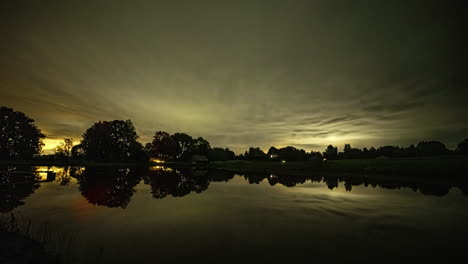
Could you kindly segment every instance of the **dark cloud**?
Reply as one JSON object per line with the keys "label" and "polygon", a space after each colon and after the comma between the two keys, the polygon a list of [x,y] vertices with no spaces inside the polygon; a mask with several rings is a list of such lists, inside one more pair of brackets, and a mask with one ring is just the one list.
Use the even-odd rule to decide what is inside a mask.
{"label": "dark cloud", "polygon": [[155,130],[178,131],[205,137],[216,146],[228,146],[240,151],[250,145],[263,147],[292,145],[319,148],[331,144],[342,145],[347,142],[360,146],[413,143],[420,138],[436,137],[452,145],[468,132],[466,99],[467,95],[465,33],[462,13],[464,1],[393,1],[389,2],[361,1],[345,2],[323,1],[201,1],[97,1],[3,1],[0,6],[2,40],[0,44],[0,104],[15,108],[32,116],[49,137],[58,138],[69,136],[77,138],[95,121],[114,119],[133,119],[143,142],[150,140]]}

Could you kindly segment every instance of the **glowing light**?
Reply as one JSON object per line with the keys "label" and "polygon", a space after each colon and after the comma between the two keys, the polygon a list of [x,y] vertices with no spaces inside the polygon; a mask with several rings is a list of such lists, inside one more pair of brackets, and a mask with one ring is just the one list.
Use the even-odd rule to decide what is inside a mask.
{"label": "glowing light", "polygon": [[173,169],[171,168],[166,167],[162,166],[153,166],[148,169],[151,171],[173,171]]}
{"label": "glowing light", "polygon": [[[64,140],[63,138],[59,139],[55,139],[47,138],[43,140],[44,145],[42,148],[42,152],[43,150],[44,154],[53,154],[55,148],[64,142]],[[81,142],[78,140],[73,140],[73,146],[77,145]]]}
{"label": "glowing light", "polygon": [[283,163],[286,163],[286,161],[284,160],[280,161]]}
{"label": "glowing light", "polygon": [[151,162],[158,163],[164,163],[164,161],[159,159],[152,158],[151,161]]}

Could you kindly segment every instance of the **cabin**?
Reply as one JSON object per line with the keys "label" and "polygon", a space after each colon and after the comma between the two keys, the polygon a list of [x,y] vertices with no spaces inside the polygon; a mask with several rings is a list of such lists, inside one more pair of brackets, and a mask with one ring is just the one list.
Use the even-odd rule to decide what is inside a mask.
{"label": "cabin", "polygon": [[206,156],[202,155],[194,154],[196,155],[192,155],[191,160],[190,160],[192,164],[207,164],[209,161]]}
{"label": "cabin", "polygon": [[375,158],[377,159],[389,159],[389,157],[387,156],[381,155],[383,156],[379,156]]}

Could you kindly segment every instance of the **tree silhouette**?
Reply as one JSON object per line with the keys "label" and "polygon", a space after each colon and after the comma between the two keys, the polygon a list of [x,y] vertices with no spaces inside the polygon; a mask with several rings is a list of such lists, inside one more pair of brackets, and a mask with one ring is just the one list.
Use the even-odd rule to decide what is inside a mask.
{"label": "tree silhouette", "polygon": [[416,147],[419,153],[420,154],[424,156],[442,155],[448,153],[448,150],[444,144],[439,141],[423,141],[418,143]]}
{"label": "tree silhouette", "polygon": [[344,159],[345,158],[363,158],[363,151],[359,149],[355,148],[352,148],[350,144],[345,144],[342,155]]}
{"label": "tree silhouette", "polygon": [[302,161],[307,160],[307,156],[306,152],[302,149],[298,149],[294,147],[290,146],[282,148],[281,147],[278,151],[278,157],[280,160],[293,161]]}
{"label": "tree silhouette", "polygon": [[85,158],[88,160],[99,161],[131,161],[140,160],[145,158],[142,145],[137,140],[138,136],[132,123],[130,120],[123,121],[121,120],[115,120],[113,121],[106,121],[95,123],[83,134],[83,138],[81,142],[81,146],[83,150]]}
{"label": "tree silhouette", "polygon": [[32,159],[35,154],[40,154],[43,144],[42,139],[46,137],[36,126],[33,119],[27,117],[24,113],[15,111],[12,108],[0,107],[0,160],[28,159]]}
{"label": "tree silhouette", "polygon": [[64,141],[59,145],[54,148],[56,158],[62,160],[70,160],[71,156],[72,156],[73,140],[72,138],[64,138]]}
{"label": "tree silhouette", "polygon": [[172,140],[176,143],[177,147],[176,155],[176,159],[183,160],[188,160],[190,157],[192,153],[194,141],[192,137],[187,134],[183,133],[176,133],[171,136]]}
{"label": "tree silhouette", "polygon": [[145,147],[145,151],[149,156],[154,157],[160,158],[166,160],[171,160],[171,159],[187,161],[195,154],[207,156],[211,155],[211,148],[210,144],[206,139],[199,137],[194,139],[190,135],[183,133],[176,133],[172,135],[166,132],[162,131],[157,131],[155,134],[151,143],[147,143]]}
{"label": "tree silhouette", "polygon": [[191,152],[194,154],[205,155],[206,157],[209,153],[211,149],[210,143],[205,139],[201,137],[199,137],[193,140],[192,148]]}
{"label": "tree silhouette", "polygon": [[457,152],[463,155],[468,156],[468,139],[463,140],[465,141],[460,142],[457,146]]}
{"label": "tree silhouette", "polygon": [[71,155],[72,159],[76,160],[80,160],[84,159],[84,154],[85,156],[84,150],[81,143],[77,145],[73,146],[71,150]]}
{"label": "tree silhouette", "polygon": [[175,158],[177,154],[178,147],[176,142],[172,138],[170,134],[164,131],[157,131],[153,137],[152,142],[147,144],[145,150],[149,156],[154,157],[160,158],[165,160],[169,160]]}
{"label": "tree silhouette", "polygon": [[276,147],[272,146],[273,147],[270,147],[267,153],[268,158],[272,160],[278,160],[279,158],[279,151]]}
{"label": "tree silhouette", "polygon": [[337,147],[332,146],[334,145],[329,145],[323,154],[323,156],[327,159],[331,160],[339,158],[338,157],[338,151]]}
{"label": "tree silhouette", "polygon": [[267,159],[267,155],[258,147],[255,148],[251,147],[248,152],[246,150],[246,153],[244,155],[245,159],[250,160],[265,160]]}
{"label": "tree silhouette", "polygon": [[235,153],[227,148],[223,149],[224,148],[217,148],[215,147],[209,151],[208,156],[207,156],[210,161],[224,161],[231,160],[235,159]]}

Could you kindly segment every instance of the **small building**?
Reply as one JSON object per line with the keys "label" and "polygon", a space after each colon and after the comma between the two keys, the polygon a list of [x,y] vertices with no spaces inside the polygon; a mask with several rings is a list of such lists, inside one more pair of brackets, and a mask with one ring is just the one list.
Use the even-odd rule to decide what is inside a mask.
{"label": "small building", "polygon": [[196,155],[192,155],[191,159],[191,163],[194,164],[205,164],[209,162],[209,161],[206,156],[202,155],[194,154]]}
{"label": "small building", "polygon": [[375,158],[377,159],[389,159],[389,157],[387,156],[381,155],[383,156],[379,156]]}

